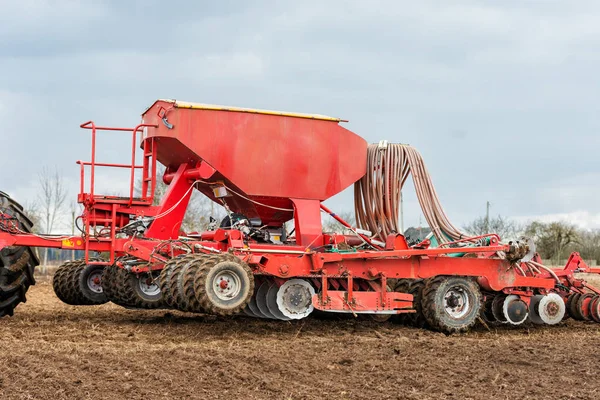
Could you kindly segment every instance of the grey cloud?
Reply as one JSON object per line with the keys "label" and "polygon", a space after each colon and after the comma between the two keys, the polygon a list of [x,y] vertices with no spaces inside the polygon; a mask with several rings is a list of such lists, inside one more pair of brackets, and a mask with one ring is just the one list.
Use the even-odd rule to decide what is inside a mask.
{"label": "grey cloud", "polygon": [[[327,114],[351,119],[347,127],[374,143],[381,139],[413,144],[423,153],[449,215],[459,223],[481,214],[488,199],[494,203],[493,211],[507,215],[534,215],[566,213],[584,208],[591,213],[600,213],[600,206],[586,200],[595,181],[593,174],[600,169],[598,136],[600,7],[596,2],[397,2],[393,1],[221,2],[32,2],[12,2],[0,18],[0,107],[2,144],[10,151],[1,158],[3,190],[25,193],[42,164],[57,165],[76,182],[75,159],[89,157],[89,136],[76,125],[91,118],[102,124],[135,125],[141,111],[157,97],[171,97],[185,100]],[[105,157],[120,162],[127,154],[127,140],[115,137]],[[338,209],[351,209],[351,196],[347,192],[329,202]],[[406,205],[416,214],[416,203]],[[571,193],[567,202],[560,193]]]}

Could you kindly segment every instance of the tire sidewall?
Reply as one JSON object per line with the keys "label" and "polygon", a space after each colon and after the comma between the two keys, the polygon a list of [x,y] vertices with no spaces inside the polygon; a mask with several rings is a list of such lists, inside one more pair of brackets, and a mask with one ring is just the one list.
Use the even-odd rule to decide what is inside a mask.
{"label": "tire sidewall", "polygon": [[[450,277],[441,283],[435,294],[435,303],[438,305],[436,309],[440,322],[444,325],[453,329],[460,330],[472,324],[478,318],[481,307],[481,295],[477,285],[472,279]],[[449,315],[445,309],[445,296],[449,290],[456,287],[461,288],[467,295],[469,306],[469,310],[465,315],[459,318],[455,318]]]}
{"label": "tire sidewall", "polygon": [[[250,294],[249,291],[251,284],[250,280],[243,266],[235,262],[226,260],[218,263],[207,271],[205,286],[205,291],[211,302],[221,309],[226,310],[233,309],[240,306],[248,299]],[[239,278],[240,284],[240,289],[236,296],[228,300],[224,300],[218,297],[214,289],[214,281],[217,275],[225,270],[235,274]]]}
{"label": "tire sidewall", "polygon": [[98,271],[102,274],[104,267],[103,265],[92,265],[94,264],[85,266],[79,275],[79,288],[82,293],[84,297],[96,303],[101,303],[107,301],[106,295],[103,291],[99,293],[94,291],[89,288],[88,283],[88,279],[93,273]]}
{"label": "tire sidewall", "polygon": [[130,273],[128,279],[130,280],[129,284],[135,293],[137,297],[148,303],[160,303],[162,300],[162,294],[160,290],[154,295],[150,295],[146,293],[141,289],[140,284],[140,280],[148,278],[146,273],[136,274]]}

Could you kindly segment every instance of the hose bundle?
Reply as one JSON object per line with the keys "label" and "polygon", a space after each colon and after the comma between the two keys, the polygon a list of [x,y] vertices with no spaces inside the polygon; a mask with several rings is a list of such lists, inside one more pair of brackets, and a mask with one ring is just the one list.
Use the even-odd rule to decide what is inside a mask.
{"label": "hose bundle", "polygon": [[355,183],[355,210],[357,227],[371,231],[376,239],[383,241],[390,233],[397,232],[401,233],[398,221],[399,217],[399,210],[403,186],[411,173],[417,197],[425,217],[433,233],[439,244],[457,240],[468,236],[463,233],[450,222],[442,207],[437,194],[423,160],[418,151],[409,145],[381,143],[368,145],[367,158],[367,172],[363,178]]}

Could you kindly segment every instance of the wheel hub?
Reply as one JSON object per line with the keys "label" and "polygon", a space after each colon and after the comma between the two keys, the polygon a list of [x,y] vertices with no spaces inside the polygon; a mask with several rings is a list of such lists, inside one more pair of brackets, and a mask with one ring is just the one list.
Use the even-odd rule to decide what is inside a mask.
{"label": "wheel hub", "polygon": [[241,281],[238,275],[232,271],[228,270],[223,270],[216,275],[214,279],[214,285],[215,293],[218,298],[222,300],[228,300],[235,297],[240,293],[241,287]]}
{"label": "wheel hub", "polygon": [[444,297],[444,307],[445,311],[450,317],[455,318],[460,318],[467,314],[469,310],[469,298],[465,291],[461,287],[455,286],[447,291]]}
{"label": "wheel hub", "polygon": [[279,289],[277,293],[277,305],[282,314],[289,319],[301,319],[307,317],[314,309],[312,302],[312,298],[315,293],[314,288],[307,281],[300,279],[292,279],[285,282]]}
{"label": "wheel hub", "polygon": [[140,291],[149,296],[154,296],[160,294],[160,288],[154,281],[151,277],[146,274],[138,276],[138,284]]}
{"label": "wheel hub", "polygon": [[102,270],[98,270],[100,271],[95,271],[91,273],[88,277],[87,282],[88,288],[92,291],[96,293],[102,293],[103,289],[101,285],[101,282]]}

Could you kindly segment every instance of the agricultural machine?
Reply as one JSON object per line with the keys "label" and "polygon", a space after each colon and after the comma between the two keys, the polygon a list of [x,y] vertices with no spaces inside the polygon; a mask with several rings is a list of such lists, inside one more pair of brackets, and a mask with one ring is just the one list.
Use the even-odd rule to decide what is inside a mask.
{"label": "agricultural machine", "polygon": [[[341,119],[324,116],[226,107],[159,99],[142,114],[142,122],[133,128],[109,128],[89,122],[80,125],[91,132],[91,161],[78,161],[81,181],[78,202],[83,206],[78,235],[35,234],[22,206],[0,191],[0,316],[10,315],[34,282],[34,268],[38,263],[33,247],[84,250],[85,258],[60,265],[52,281],[55,294],[69,305],[95,305],[110,301],[123,307],[144,309],[169,308],[190,312],[288,320],[306,318],[314,311],[369,315],[378,321],[395,320],[448,333],[468,331],[478,321],[518,325],[528,321],[537,324],[557,324],[566,317],[600,322],[600,291],[575,275],[580,272],[600,273],[600,269],[590,267],[574,252],[563,269],[552,269],[542,264],[532,242],[526,239],[504,243],[496,233],[471,238],[452,225],[443,210],[420,154],[410,146],[382,142],[372,145],[340,125]],[[402,188],[411,176],[422,210],[433,232],[424,240],[409,243],[398,227],[398,212]],[[226,216],[204,232],[182,232],[181,225],[194,189],[225,208]],[[132,135],[131,161],[120,165],[96,161],[96,137],[106,130]],[[123,197],[96,193],[95,179],[98,168],[120,168],[130,172],[129,193]],[[356,226],[352,226],[321,203],[354,183]],[[335,218],[345,229],[346,234],[322,232],[322,214]],[[159,178],[169,186],[157,205],[153,200]],[[166,168],[164,174],[157,174],[158,162]]]}

